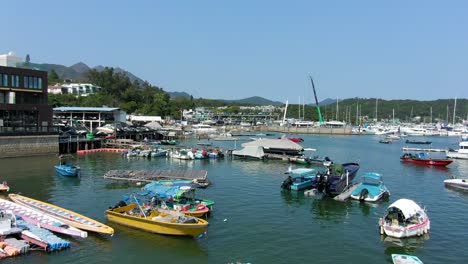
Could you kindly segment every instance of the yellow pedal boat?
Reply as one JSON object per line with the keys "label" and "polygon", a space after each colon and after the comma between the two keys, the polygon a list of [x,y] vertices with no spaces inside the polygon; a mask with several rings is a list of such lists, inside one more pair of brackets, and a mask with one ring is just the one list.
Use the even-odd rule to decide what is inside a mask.
{"label": "yellow pedal boat", "polygon": [[30,198],[16,194],[9,194],[9,198],[14,202],[47,214],[55,218],[60,220],[65,223],[76,228],[88,231],[112,235],[114,232],[113,228],[110,227],[92,219],[74,212],[54,205]]}
{"label": "yellow pedal boat", "polygon": [[131,204],[120,207],[109,209],[106,211],[106,215],[109,221],[130,227],[159,234],[171,235],[188,236],[196,237],[205,232],[208,226],[208,222],[202,219],[185,215],[179,212],[172,212],[167,210],[157,209],[142,210],[138,208],[137,204],[131,202]]}

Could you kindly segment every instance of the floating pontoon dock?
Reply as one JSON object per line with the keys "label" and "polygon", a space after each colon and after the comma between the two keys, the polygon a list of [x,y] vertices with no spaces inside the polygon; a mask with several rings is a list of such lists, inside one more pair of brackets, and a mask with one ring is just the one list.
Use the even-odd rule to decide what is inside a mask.
{"label": "floating pontoon dock", "polygon": [[207,170],[109,170],[104,176],[105,179],[120,180],[124,181],[141,182],[150,182],[158,180],[191,180],[195,183],[202,184],[208,184],[209,182],[207,178]]}

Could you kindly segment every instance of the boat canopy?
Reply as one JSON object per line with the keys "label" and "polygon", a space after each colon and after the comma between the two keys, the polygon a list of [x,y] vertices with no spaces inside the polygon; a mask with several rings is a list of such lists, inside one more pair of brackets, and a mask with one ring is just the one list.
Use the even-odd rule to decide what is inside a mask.
{"label": "boat canopy", "polygon": [[366,178],[376,180],[382,180],[382,175],[381,175],[377,173],[365,173],[362,177],[362,178]]}
{"label": "boat canopy", "polygon": [[243,147],[252,146],[259,146],[264,148],[265,149],[281,149],[298,151],[302,151],[303,149],[304,148],[300,145],[286,138],[275,139],[267,138],[261,138],[259,139],[251,142],[243,143],[242,145]]}
{"label": "boat canopy", "polygon": [[262,147],[261,146],[257,146],[253,145],[255,146],[244,146],[244,148],[240,150],[235,150],[231,153],[234,155],[241,156],[245,156],[257,158],[261,159],[264,155],[265,155]]}
{"label": "boat canopy", "polygon": [[196,188],[196,184],[190,184],[181,182],[179,183],[175,183],[171,185],[168,185],[162,184],[158,182],[151,182],[153,183],[149,183],[142,188],[143,191],[147,191],[152,196],[158,196],[161,198],[177,198],[181,197],[184,193],[188,192]]}
{"label": "boat canopy", "polygon": [[413,201],[408,199],[400,199],[388,206],[388,210],[392,209],[390,208],[395,208],[401,211],[406,219],[410,218],[415,215],[418,211],[422,211],[421,207]]}

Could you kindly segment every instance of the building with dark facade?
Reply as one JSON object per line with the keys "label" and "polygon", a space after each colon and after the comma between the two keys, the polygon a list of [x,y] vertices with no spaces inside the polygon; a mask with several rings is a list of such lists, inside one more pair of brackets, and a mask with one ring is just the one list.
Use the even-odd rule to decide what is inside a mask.
{"label": "building with dark facade", "polygon": [[52,115],[52,107],[48,105],[48,93],[47,72],[43,71],[21,68],[0,66],[0,134],[6,134],[15,135],[24,134],[49,133],[53,132]]}
{"label": "building with dark facade", "polygon": [[59,151],[59,143],[57,129],[53,127],[52,118],[53,114],[52,107],[48,105],[48,95],[47,72],[23,68],[0,66],[0,158],[20,157],[27,156],[57,154]]}

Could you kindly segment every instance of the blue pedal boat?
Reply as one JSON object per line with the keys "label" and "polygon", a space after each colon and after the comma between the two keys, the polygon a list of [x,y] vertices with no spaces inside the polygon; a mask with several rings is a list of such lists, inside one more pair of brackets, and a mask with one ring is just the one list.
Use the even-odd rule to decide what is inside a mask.
{"label": "blue pedal boat", "polygon": [[314,186],[315,174],[315,169],[307,168],[300,168],[298,169],[290,170],[287,172],[289,175],[287,179],[283,181],[281,187],[284,189],[298,191],[311,188]]}
{"label": "blue pedal boat", "polygon": [[80,172],[80,167],[73,165],[65,164],[62,164],[54,166],[57,173],[58,173],[61,175],[71,177],[75,177],[79,176]]}
{"label": "blue pedal boat", "polygon": [[386,196],[390,196],[390,192],[383,182],[382,175],[375,173],[365,173],[362,177],[362,182],[351,194],[351,198],[357,200],[369,202],[375,202]]}

